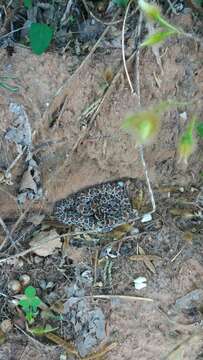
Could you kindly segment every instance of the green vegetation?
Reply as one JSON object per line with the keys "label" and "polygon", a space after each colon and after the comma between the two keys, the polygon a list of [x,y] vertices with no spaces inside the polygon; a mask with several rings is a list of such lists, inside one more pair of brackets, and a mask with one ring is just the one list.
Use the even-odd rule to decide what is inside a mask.
{"label": "green vegetation", "polygon": [[47,25],[45,24],[36,23],[32,23],[30,28],[29,31],[29,37],[32,49],[35,54],[40,55],[48,48],[52,39],[53,33],[53,29]]}
{"label": "green vegetation", "polygon": [[42,302],[38,296],[36,296],[36,290],[34,287],[30,286],[29,286],[24,290],[25,297],[19,301],[19,304],[22,308],[26,316],[27,321],[31,324],[32,322],[33,324],[34,320],[38,313],[38,308]]}

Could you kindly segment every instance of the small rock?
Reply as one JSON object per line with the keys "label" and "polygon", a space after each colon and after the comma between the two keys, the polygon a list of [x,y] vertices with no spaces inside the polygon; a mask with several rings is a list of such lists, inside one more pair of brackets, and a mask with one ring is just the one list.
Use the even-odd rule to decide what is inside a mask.
{"label": "small rock", "polygon": [[12,291],[13,294],[17,294],[21,292],[22,289],[20,281],[16,280],[11,280],[8,284],[8,289]]}
{"label": "small rock", "polygon": [[24,274],[20,276],[19,280],[23,287],[25,287],[30,283],[30,279],[31,280],[29,275],[25,274]]}
{"label": "small rock", "polygon": [[11,331],[13,327],[12,323],[10,319],[5,319],[7,320],[3,320],[0,325],[0,328],[4,334],[6,334],[10,331]]}

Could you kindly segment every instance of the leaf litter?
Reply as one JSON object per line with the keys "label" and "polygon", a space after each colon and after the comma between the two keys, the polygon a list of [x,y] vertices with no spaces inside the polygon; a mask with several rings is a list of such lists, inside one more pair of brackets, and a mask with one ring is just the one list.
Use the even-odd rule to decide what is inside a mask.
{"label": "leaf litter", "polygon": [[[16,144],[17,153],[20,155],[26,152],[26,157],[25,162],[26,168],[22,176],[19,189],[19,193],[17,197],[18,203],[22,205],[28,200],[40,199],[42,197],[41,178],[39,167],[33,155],[32,148],[32,131],[28,116],[23,105],[15,103],[10,103],[9,109],[13,116],[14,117],[12,126],[6,130],[6,132],[4,136],[7,141]],[[12,175],[9,174],[11,179]]]}

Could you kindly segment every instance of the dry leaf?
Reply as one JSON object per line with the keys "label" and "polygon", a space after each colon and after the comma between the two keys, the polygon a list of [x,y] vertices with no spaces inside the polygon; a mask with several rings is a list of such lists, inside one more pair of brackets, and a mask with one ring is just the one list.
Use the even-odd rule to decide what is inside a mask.
{"label": "dry leaf", "polygon": [[41,215],[38,214],[31,216],[28,218],[28,222],[29,222],[36,226],[41,224],[41,223],[45,217],[45,215],[43,214]]}
{"label": "dry leaf", "polygon": [[19,204],[24,204],[27,199],[31,200],[33,199],[37,199],[41,198],[42,194],[41,182],[41,178],[39,168],[37,162],[33,159],[33,155],[29,150],[26,160],[27,168],[22,177],[18,197],[17,196]]}
{"label": "dry leaf", "polygon": [[4,344],[6,340],[6,337],[3,331],[0,329],[0,346]]}
{"label": "dry leaf", "polygon": [[22,192],[29,189],[30,190],[32,190],[35,194],[37,191],[37,186],[35,181],[34,180],[30,170],[27,170],[23,175],[21,182],[20,188],[20,192]]}
{"label": "dry leaf", "polygon": [[[154,265],[153,264],[149,259],[145,258],[144,257],[143,261],[145,265],[152,273],[156,273],[156,270]],[[146,255],[143,249],[139,246],[138,248],[140,256],[141,255]]]}
{"label": "dry leaf", "polygon": [[194,332],[193,334],[188,337],[187,337],[172,350],[164,359],[165,360],[184,360],[188,349],[191,349],[192,346],[195,349],[201,347],[203,337],[203,333],[201,329],[199,332]]}
{"label": "dry leaf", "polygon": [[71,353],[77,356],[78,359],[79,357],[78,353],[72,343],[72,342],[64,340],[64,339],[57,335],[52,333],[48,333],[44,335],[48,338],[48,339],[52,341],[58,345],[63,347],[67,353]]}
{"label": "dry leaf", "polygon": [[9,109],[14,115],[14,117],[13,126],[6,131],[5,137],[8,141],[16,143],[16,145],[26,146],[30,146],[32,142],[32,134],[30,125],[29,120],[27,114],[23,105],[15,103],[11,103]]}
{"label": "dry leaf", "polygon": [[48,232],[43,231],[35,235],[30,243],[29,242],[30,247],[38,247],[32,251],[39,256],[43,256],[43,257],[51,255],[55,250],[57,248],[61,248],[62,243],[61,242],[60,236],[58,234],[55,230],[51,230]]}

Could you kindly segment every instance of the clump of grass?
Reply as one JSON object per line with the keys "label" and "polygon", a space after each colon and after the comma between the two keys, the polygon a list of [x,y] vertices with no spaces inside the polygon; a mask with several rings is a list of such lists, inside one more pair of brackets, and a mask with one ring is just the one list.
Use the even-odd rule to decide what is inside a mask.
{"label": "clump of grass", "polygon": [[188,160],[189,158],[195,150],[196,148],[196,139],[194,133],[195,126],[196,120],[194,116],[189,123],[186,129],[182,135],[179,141],[178,147],[179,161],[183,161],[186,165],[188,162]]}
{"label": "clump of grass", "polygon": [[[150,144],[156,137],[160,129],[161,125],[161,118],[164,112],[175,106],[185,105],[185,103],[178,102],[174,101],[164,101],[148,109],[141,110],[125,118],[122,124],[121,128],[132,135],[136,141],[136,145],[143,146]],[[196,149],[197,142],[196,139],[196,134],[203,138],[203,122],[197,122],[195,115],[189,122],[186,128],[180,137],[178,142],[177,149],[179,159],[178,161],[183,163],[188,164],[189,157],[193,154]]]}
{"label": "clump of grass", "polygon": [[154,45],[160,42],[162,42],[168,38],[173,35],[181,35],[185,32],[181,29],[179,29],[168,22],[163,16],[160,9],[157,5],[151,4],[143,0],[139,0],[138,3],[140,8],[143,12],[148,20],[157,23],[160,27],[161,29],[147,38],[141,45],[141,47],[150,46]]}

